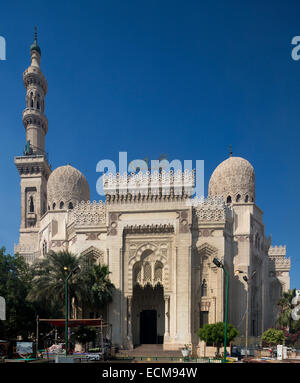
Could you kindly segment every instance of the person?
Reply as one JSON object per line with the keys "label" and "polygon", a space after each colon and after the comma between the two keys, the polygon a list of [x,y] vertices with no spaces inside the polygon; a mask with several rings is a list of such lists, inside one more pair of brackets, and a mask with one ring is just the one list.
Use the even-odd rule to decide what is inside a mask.
{"label": "person", "polygon": [[273,354],[271,346],[269,346],[270,357],[272,357],[272,353]]}

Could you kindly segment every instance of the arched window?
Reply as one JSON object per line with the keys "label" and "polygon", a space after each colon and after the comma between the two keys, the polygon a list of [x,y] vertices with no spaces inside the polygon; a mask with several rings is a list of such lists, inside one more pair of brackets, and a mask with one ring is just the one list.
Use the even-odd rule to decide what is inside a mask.
{"label": "arched window", "polygon": [[63,209],[64,207],[64,202],[62,200],[60,203],[60,209]]}
{"label": "arched window", "polygon": [[239,193],[236,198],[236,202],[240,202],[241,197]]}
{"label": "arched window", "polygon": [[29,209],[30,213],[33,213],[34,211],[34,207],[33,196],[30,196]]}
{"label": "arched window", "polygon": [[30,107],[33,108],[33,94],[31,91],[30,96]]}
{"label": "arched window", "polygon": [[53,202],[53,210],[55,210],[56,206],[55,202],[54,204]]}
{"label": "arched window", "polygon": [[256,233],[255,238],[255,247],[258,248],[259,244],[259,237],[258,233]]}
{"label": "arched window", "polygon": [[69,202],[68,207],[68,209],[73,209],[73,203],[71,202]]}
{"label": "arched window", "polygon": [[150,263],[146,262],[144,266],[144,283],[149,282],[151,282],[151,267]]}
{"label": "arched window", "polygon": [[204,279],[201,286],[201,296],[207,296],[207,284],[205,279]]}
{"label": "arched window", "polygon": [[39,111],[40,107],[40,103],[41,102],[37,101],[37,108]]}
{"label": "arched window", "polygon": [[245,200],[246,204],[248,202],[249,198],[248,194],[247,196],[246,194]]}
{"label": "arched window", "polygon": [[43,255],[46,255],[47,253],[47,243],[48,242],[44,241],[42,247],[42,251]]}
{"label": "arched window", "polygon": [[227,204],[233,203],[232,202],[231,196],[228,196],[227,199],[226,203],[227,201]]}
{"label": "arched window", "polygon": [[162,274],[163,266],[161,262],[157,261],[155,264],[154,279],[156,283],[159,282],[161,283],[162,281]]}

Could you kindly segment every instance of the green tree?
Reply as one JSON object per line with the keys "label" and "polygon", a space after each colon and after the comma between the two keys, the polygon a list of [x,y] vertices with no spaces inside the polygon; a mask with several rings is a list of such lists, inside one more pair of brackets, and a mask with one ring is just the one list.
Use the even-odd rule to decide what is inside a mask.
{"label": "green tree", "polygon": [[51,318],[51,313],[48,308],[44,303],[30,302],[26,300],[26,298],[31,288],[32,276],[30,268],[23,257],[17,255],[13,256],[6,254],[4,246],[0,250],[0,295],[4,297],[6,301],[6,321],[0,321],[0,339],[16,339],[19,335],[24,339],[32,339],[35,337],[36,323],[36,316],[38,312]]}
{"label": "green tree", "polygon": [[286,329],[290,330],[297,325],[297,322],[293,321],[291,315],[293,309],[292,300],[296,294],[296,289],[292,289],[294,290],[289,290],[283,293],[281,298],[277,303],[280,309],[278,317],[276,321],[276,322],[282,329]]}
{"label": "green tree", "polygon": [[269,345],[275,345],[280,344],[284,341],[285,337],[283,331],[281,330],[276,329],[272,328],[270,328],[263,333],[261,338],[263,343]]}
{"label": "green tree", "polygon": [[87,261],[86,257],[82,256],[77,256],[67,251],[54,252],[52,251],[44,258],[33,266],[33,272],[34,278],[32,284],[32,288],[27,298],[32,302],[37,301],[47,301],[49,305],[55,304],[64,309],[65,287],[65,281],[70,271],[81,265],[81,271],[72,275],[68,282],[69,302],[74,298],[76,305],[84,305],[101,307],[111,301],[114,286],[110,281],[108,267],[99,265],[90,265]]}
{"label": "green tree", "polygon": [[95,265],[92,270],[92,277],[93,283],[92,288],[93,298],[93,302],[95,306],[101,308],[112,301],[112,298],[114,286],[108,277],[110,273],[107,265]]}
{"label": "green tree", "polygon": [[[218,323],[208,324],[204,325],[203,327],[198,330],[198,335],[200,339],[204,341],[208,344],[212,344],[217,347],[217,353],[219,356],[219,350],[222,344],[224,344],[224,340],[225,326],[224,322],[216,322]],[[237,330],[233,325],[229,324],[227,326],[227,343],[226,347],[238,334]]]}

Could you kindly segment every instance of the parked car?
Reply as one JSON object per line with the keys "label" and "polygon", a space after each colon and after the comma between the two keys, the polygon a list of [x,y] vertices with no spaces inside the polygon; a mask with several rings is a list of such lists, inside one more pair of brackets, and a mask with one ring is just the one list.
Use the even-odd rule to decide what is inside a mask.
{"label": "parked car", "polygon": [[236,357],[239,359],[237,360],[241,360],[243,356],[241,352],[241,347],[237,346],[233,345],[235,346],[232,346],[231,351],[231,356]]}

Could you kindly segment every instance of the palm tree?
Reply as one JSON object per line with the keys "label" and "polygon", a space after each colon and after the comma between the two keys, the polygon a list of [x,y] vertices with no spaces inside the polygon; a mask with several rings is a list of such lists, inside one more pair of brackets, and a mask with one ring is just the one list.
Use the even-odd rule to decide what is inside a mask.
{"label": "palm tree", "polygon": [[284,329],[291,329],[292,325],[292,321],[291,314],[293,309],[292,300],[296,293],[296,289],[292,289],[294,290],[289,290],[283,293],[281,298],[277,303],[280,309],[278,317],[276,322]]}
{"label": "palm tree", "polygon": [[92,306],[95,305],[99,307],[111,301],[113,287],[115,286],[110,282],[108,275],[109,275],[108,267],[99,265],[89,265],[85,256],[77,256],[67,251],[53,252],[52,250],[47,256],[33,266],[33,276],[32,287],[28,295],[29,301],[47,301],[50,306],[57,304],[64,310],[65,286],[65,280],[70,271],[81,265],[81,271],[70,278],[68,282],[69,302],[74,298],[75,306],[82,305]]}
{"label": "palm tree", "polygon": [[110,273],[107,265],[96,265],[93,267],[92,274],[93,284],[92,288],[93,296],[93,302],[97,307],[102,308],[107,304],[111,302],[113,293],[114,286],[108,277]]}

